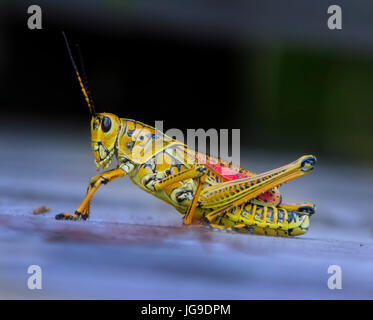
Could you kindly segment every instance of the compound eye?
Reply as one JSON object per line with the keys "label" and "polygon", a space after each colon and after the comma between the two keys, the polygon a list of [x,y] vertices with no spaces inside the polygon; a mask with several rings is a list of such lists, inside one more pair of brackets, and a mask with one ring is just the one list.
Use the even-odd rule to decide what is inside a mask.
{"label": "compound eye", "polygon": [[110,130],[111,126],[111,120],[110,118],[105,116],[102,121],[101,125],[103,132],[108,132]]}

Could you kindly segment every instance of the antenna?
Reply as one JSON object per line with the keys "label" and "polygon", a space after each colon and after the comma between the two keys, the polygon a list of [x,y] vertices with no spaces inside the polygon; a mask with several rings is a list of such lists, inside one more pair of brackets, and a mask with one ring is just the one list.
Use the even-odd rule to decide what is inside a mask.
{"label": "antenna", "polygon": [[67,47],[68,53],[77,76],[82,92],[88,105],[88,107],[92,116],[95,116],[96,114],[94,107],[93,100],[92,100],[90,92],[88,88],[88,83],[86,75],[84,69],[83,61],[80,53],[79,46],[78,48],[81,60],[82,70],[83,68],[83,73],[84,85],[81,78],[77,67],[72,55],[70,47],[66,36],[63,30],[62,32],[63,36]]}

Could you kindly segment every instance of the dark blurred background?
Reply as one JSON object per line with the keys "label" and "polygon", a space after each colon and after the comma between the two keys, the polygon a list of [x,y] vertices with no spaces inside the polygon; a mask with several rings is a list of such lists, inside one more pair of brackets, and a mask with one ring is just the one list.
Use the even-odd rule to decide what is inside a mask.
{"label": "dark blurred background", "polygon": [[[13,126],[16,118],[23,125],[29,121],[47,123],[52,127],[59,124],[67,128],[85,127],[88,131],[89,115],[63,41],[61,30],[65,30],[78,60],[74,44],[79,43],[97,110],[113,112],[123,117],[132,118],[153,125],[155,120],[164,120],[166,128],[241,128],[241,147],[275,151],[279,150],[323,155],[357,163],[373,163],[373,107],[373,3],[368,1],[294,1],[290,0],[242,1],[137,1],[131,0],[69,1],[0,1],[0,100],[2,120]],[[343,12],[343,30],[327,29],[327,7],[332,4],[341,5]],[[40,5],[43,13],[42,30],[28,30],[27,25],[27,7],[32,4]]]}

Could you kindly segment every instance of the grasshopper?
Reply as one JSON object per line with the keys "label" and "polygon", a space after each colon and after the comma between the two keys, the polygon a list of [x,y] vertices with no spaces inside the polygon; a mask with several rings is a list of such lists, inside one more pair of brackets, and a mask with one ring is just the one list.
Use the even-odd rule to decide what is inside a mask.
{"label": "grasshopper", "polygon": [[88,88],[85,73],[82,81],[65,36],[67,48],[82,91],[86,100],[91,116],[91,144],[97,168],[107,169],[115,157],[118,163],[115,169],[106,171],[92,177],[89,182],[86,195],[74,213],[63,213],[56,215],[56,220],[87,220],[90,213],[90,200],[102,184],[106,184],[118,178],[128,176],[138,187],[175,207],[183,216],[183,224],[193,226],[207,226],[213,229],[278,236],[295,236],[305,234],[309,227],[309,218],[315,211],[315,206],[310,203],[283,203],[278,187],[284,183],[307,174],[313,170],[316,160],[313,155],[306,155],[288,164],[264,173],[258,174],[218,158],[212,157],[192,150],[182,143],[170,137],[153,127],[131,119],[121,118],[111,113],[96,113]]}

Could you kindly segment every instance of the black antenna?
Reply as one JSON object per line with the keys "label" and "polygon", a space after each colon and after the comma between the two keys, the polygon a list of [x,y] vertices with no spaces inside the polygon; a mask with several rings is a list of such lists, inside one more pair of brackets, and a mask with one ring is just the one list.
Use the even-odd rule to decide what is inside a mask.
{"label": "black antenna", "polygon": [[85,84],[83,84],[82,80],[79,73],[78,69],[73,58],[69,44],[66,36],[63,30],[62,32],[67,48],[71,61],[77,76],[81,89],[89,108],[90,112],[92,116],[95,116],[96,114],[93,103],[90,93],[88,89],[88,84],[84,70],[84,65],[82,64],[83,69],[83,73]]}
{"label": "black antenna", "polygon": [[80,48],[79,44],[76,44],[76,47],[79,55],[80,65],[82,73],[83,85],[84,83],[85,88],[91,104],[93,110],[95,110],[91,91],[90,91],[88,82],[88,78],[86,74],[85,67],[82,54]]}

